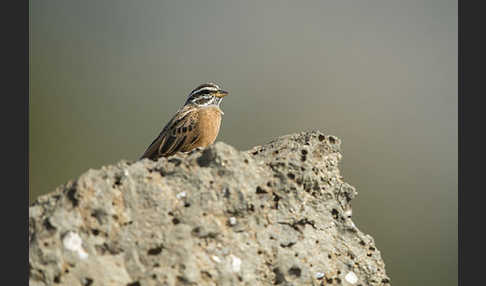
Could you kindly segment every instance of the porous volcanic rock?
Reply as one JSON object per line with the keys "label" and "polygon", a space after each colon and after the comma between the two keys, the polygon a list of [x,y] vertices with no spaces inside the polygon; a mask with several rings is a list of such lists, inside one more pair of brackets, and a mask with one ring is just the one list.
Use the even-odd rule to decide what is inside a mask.
{"label": "porous volcanic rock", "polygon": [[134,162],[123,161],[97,170],[89,170],[77,179],[59,187],[53,192],[38,198],[29,208],[29,285],[309,285],[389,285],[390,281],[385,271],[384,263],[372,237],[361,232],[351,220],[351,201],[357,194],[355,188],[343,181],[338,166],[341,156],[340,139],[315,131],[284,136],[247,151],[240,151],[220,141],[205,149],[161,159],[156,162],[146,159]]}

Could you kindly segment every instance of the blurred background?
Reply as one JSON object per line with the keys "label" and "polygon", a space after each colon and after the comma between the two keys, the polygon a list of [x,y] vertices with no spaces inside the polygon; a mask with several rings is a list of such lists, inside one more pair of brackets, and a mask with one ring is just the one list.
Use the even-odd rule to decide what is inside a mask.
{"label": "blurred background", "polygon": [[342,172],[346,181],[357,188],[359,195],[353,202],[353,220],[361,230],[373,236],[386,264],[386,269],[393,285],[456,285],[458,264],[457,232],[458,148],[457,94],[458,86],[458,37],[457,0],[279,1],[200,1],[44,0],[30,2],[30,127],[29,160],[30,201],[90,169],[117,162],[122,159],[134,160],[139,157],[185,100],[188,93],[199,83],[213,80],[231,93],[221,104],[225,113],[218,139],[243,150],[265,143],[275,137],[305,130],[317,129],[342,138]]}

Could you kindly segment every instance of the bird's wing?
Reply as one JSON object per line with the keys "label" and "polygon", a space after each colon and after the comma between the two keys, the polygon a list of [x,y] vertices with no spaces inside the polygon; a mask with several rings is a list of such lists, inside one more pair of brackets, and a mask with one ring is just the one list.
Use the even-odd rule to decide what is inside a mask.
{"label": "bird's wing", "polygon": [[185,106],[178,111],[163,129],[159,135],[150,145],[141,157],[140,159],[147,158],[154,160],[156,160],[160,157],[167,157],[179,151],[187,151],[183,148],[197,140],[197,135],[195,131],[198,113],[193,106]]}

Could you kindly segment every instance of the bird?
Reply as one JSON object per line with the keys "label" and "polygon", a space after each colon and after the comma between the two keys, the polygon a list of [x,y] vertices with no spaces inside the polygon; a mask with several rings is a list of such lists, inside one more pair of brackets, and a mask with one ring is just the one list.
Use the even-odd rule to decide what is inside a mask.
{"label": "bird", "polygon": [[190,92],[184,104],[176,113],[164,127],[160,133],[148,147],[139,160],[146,158],[156,161],[161,157],[167,157],[179,152],[188,152],[199,147],[205,148],[214,142],[219,132],[223,113],[220,106],[223,98],[228,95],[227,91],[223,90],[216,84],[212,82],[208,82],[199,85]]}

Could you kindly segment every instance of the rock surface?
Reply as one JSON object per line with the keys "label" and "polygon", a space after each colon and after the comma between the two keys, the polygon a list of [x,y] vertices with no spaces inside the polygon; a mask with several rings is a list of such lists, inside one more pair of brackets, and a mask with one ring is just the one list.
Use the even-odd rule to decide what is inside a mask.
{"label": "rock surface", "polygon": [[187,154],[180,154],[154,162],[146,159],[135,162],[122,161],[116,165],[88,171],[75,180],[57,188],[54,192],[38,198],[29,208],[29,251],[30,285],[288,285],[390,285],[383,260],[371,236],[362,233],[352,222],[350,201],[357,195],[356,189],[343,181],[337,164],[341,160],[340,139],[314,131],[284,136],[247,151],[239,151],[221,141],[203,150],[195,150]]}

